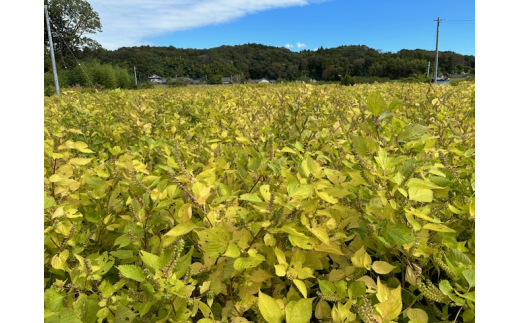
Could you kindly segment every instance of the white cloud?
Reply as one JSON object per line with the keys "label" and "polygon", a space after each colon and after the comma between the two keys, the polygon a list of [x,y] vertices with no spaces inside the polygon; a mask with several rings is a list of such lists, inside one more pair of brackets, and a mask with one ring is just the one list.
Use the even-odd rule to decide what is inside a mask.
{"label": "white cloud", "polygon": [[283,47],[290,48],[294,47],[295,46],[291,44],[287,44]]}
{"label": "white cloud", "polygon": [[298,42],[297,45],[298,48],[303,48],[307,46],[303,43]]}
{"label": "white cloud", "polygon": [[104,48],[112,50],[121,47],[139,46],[147,42],[147,39],[168,33],[205,26],[225,23],[250,14],[271,9],[308,5],[321,0],[157,0],[153,1],[133,0],[116,1],[112,0],[90,0],[89,2],[94,10],[99,14],[102,26],[102,32],[90,36],[99,42]]}

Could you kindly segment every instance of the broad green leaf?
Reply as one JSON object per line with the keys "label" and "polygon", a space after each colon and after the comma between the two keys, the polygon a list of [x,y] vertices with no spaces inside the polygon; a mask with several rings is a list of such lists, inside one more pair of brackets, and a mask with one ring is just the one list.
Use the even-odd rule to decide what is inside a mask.
{"label": "broad green leaf", "polygon": [[169,236],[178,237],[182,236],[190,232],[195,228],[197,227],[194,223],[190,222],[185,222],[177,225],[172,229],[165,234],[165,236]]}
{"label": "broad green leaf", "polygon": [[442,280],[439,284],[439,288],[443,294],[448,295],[451,300],[460,305],[462,305],[466,303],[464,299],[460,297],[459,297],[452,293],[453,289],[453,288],[447,280]]}
{"label": "broad green leaf", "polygon": [[311,196],[314,191],[313,185],[311,184],[306,184],[299,186],[296,190],[291,193],[290,194],[291,197],[295,199],[302,200]]}
{"label": "broad green leaf", "polygon": [[475,317],[475,311],[472,309],[467,309],[463,312],[462,317],[464,322],[471,322]]}
{"label": "broad green leaf", "polygon": [[320,299],[320,300],[316,306],[314,314],[316,318],[320,320],[327,319],[331,318],[331,308],[329,304],[324,299]]}
{"label": "broad green leaf", "polygon": [[356,297],[361,297],[365,295],[366,293],[366,286],[365,282],[361,281],[355,281],[351,283],[348,289],[349,297],[349,298]]}
{"label": "broad green leaf", "polygon": [[432,202],[433,198],[433,191],[430,189],[419,188],[414,186],[415,187],[410,187],[408,190],[408,196],[410,200],[412,200],[420,202],[425,202],[427,203]]}
{"label": "broad green leaf", "polygon": [[381,274],[387,274],[391,272],[391,271],[396,267],[384,261],[375,261],[372,265],[371,267],[376,273]]}
{"label": "broad green leaf", "polygon": [[238,247],[235,243],[230,243],[224,255],[224,256],[232,258],[236,258],[239,257],[241,253],[239,248]]}
{"label": "broad green leaf", "polygon": [[118,323],[129,323],[133,322],[137,314],[135,313],[131,310],[129,308],[120,306],[119,308],[118,306],[115,315],[115,322]]}
{"label": "broad green leaf", "polygon": [[120,271],[122,275],[130,279],[137,280],[135,281],[141,282],[145,282],[146,278],[143,273],[141,268],[136,266],[137,265],[119,265],[121,266],[117,266],[118,270]]}
{"label": "broad green leaf", "polygon": [[155,271],[159,269],[159,256],[149,253],[143,250],[141,250],[139,251],[140,255],[140,259],[144,262],[143,263]]}
{"label": "broad green leaf", "polygon": [[318,280],[320,290],[323,294],[330,295],[334,294],[336,291],[336,287],[332,282],[325,280]]}
{"label": "broad green leaf", "polygon": [[99,303],[98,295],[95,294],[88,296],[84,294],[80,294],[80,295],[75,302],[73,307],[75,312],[81,319],[82,323],[95,323],[97,320],[97,313],[99,309],[98,301]]}
{"label": "broad green leaf", "polygon": [[466,280],[470,286],[475,286],[475,269],[464,269],[462,273]]}
{"label": "broad green leaf", "polygon": [[128,259],[133,258],[133,251],[131,250],[116,250],[110,252],[111,255],[119,259]]}
{"label": "broad green leaf", "polygon": [[407,183],[406,183],[408,187],[415,187],[425,189],[444,189],[445,187],[440,186],[430,182],[416,178],[413,178],[409,179]]}
{"label": "broad green leaf", "polygon": [[241,270],[255,267],[257,266],[264,261],[265,261],[265,257],[264,256],[259,254],[255,254],[254,256],[246,257],[241,257],[236,259],[233,264],[234,269],[239,270]]}
{"label": "broad green leaf", "polygon": [[371,93],[370,93],[367,99],[367,107],[368,109],[373,115],[377,117],[381,115],[388,107],[387,103],[379,92],[373,92]]}
{"label": "broad green leaf", "polygon": [[72,309],[62,309],[55,315],[50,316],[48,319],[44,320],[44,323],[65,323],[63,322],[70,323],[83,323]]}
{"label": "broad green leaf", "polygon": [[174,270],[174,271],[179,279],[183,277],[187,271],[192,262],[192,255],[194,251],[194,247],[192,246],[188,252],[183,256],[179,258],[175,265]]}
{"label": "broad green leaf", "polygon": [[412,321],[420,322],[424,323],[428,323],[428,315],[424,310],[417,308],[411,308],[406,311],[406,316]]}
{"label": "broad green leaf", "polygon": [[258,304],[259,309],[262,316],[268,323],[280,323],[283,321],[284,315],[278,304],[274,299],[267,295],[259,291]]}
{"label": "broad green leaf", "polygon": [[403,245],[415,241],[415,237],[412,232],[411,229],[406,226],[399,224],[394,224],[389,227],[386,231],[386,237],[388,241],[394,245]]}
{"label": "broad green leaf", "polygon": [[50,197],[46,197],[48,196],[45,194],[44,195],[44,210],[49,208],[55,205],[55,201],[54,198]]}
{"label": "broad green leaf", "polygon": [[216,258],[225,253],[228,247],[229,241],[229,233],[226,229],[219,227],[215,227],[197,232],[197,234],[199,237],[199,243],[204,251],[209,255]]}
{"label": "broad green leaf", "polygon": [[304,236],[302,237],[300,236],[290,235],[288,236],[290,243],[294,246],[299,247],[306,250],[313,250],[318,245],[319,241],[317,238]]}
{"label": "broad green leaf", "polygon": [[442,280],[439,284],[439,288],[445,295],[449,295],[453,289],[453,288],[447,280]]}
{"label": "broad green leaf", "polygon": [[243,200],[253,202],[257,202],[261,203],[263,202],[261,198],[257,195],[255,194],[245,193],[247,194],[243,194],[240,196],[240,200]]}
{"label": "broad green leaf", "polygon": [[64,292],[58,291],[54,289],[46,289],[44,292],[44,307],[51,311],[55,312],[59,312],[64,307],[63,304],[63,300],[65,297]]}
{"label": "broad green leaf", "polygon": [[305,298],[295,302],[293,301],[288,303],[285,310],[286,314],[286,323],[306,323],[310,322],[312,314],[312,303],[314,298],[309,299]]}
{"label": "broad green leaf", "polygon": [[421,125],[417,124],[413,124],[405,127],[402,131],[398,136],[398,140],[406,142],[420,139],[426,133],[428,129],[428,127]]}

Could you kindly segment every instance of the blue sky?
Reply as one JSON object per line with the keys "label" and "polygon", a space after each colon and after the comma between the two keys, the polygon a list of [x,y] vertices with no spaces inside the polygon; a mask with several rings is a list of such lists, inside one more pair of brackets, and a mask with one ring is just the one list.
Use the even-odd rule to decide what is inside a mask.
{"label": "blue sky", "polygon": [[436,30],[436,19],[440,16],[439,51],[451,51],[466,55],[475,55],[475,1],[417,0],[384,1],[380,0],[194,0],[156,0],[152,1],[132,0],[90,0],[93,9],[100,14],[103,32],[91,36],[107,49],[145,45],[156,46],[172,46],[180,48],[211,48],[223,45],[237,45],[249,43],[257,43],[272,46],[287,47],[294,51],[305,49],[313,50],[319,47],[329,48],[345,45],[364,45],[387,52],[395,52],[402,49],[416,49],[435,50]]}

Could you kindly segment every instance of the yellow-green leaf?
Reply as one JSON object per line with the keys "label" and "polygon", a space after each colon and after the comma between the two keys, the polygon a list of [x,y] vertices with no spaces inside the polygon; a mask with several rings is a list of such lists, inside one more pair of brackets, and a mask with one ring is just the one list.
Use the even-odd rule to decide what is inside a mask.
{"label": "yellow-green leaf", "polygon": [[86,165],[90,163],[92,159],[90,158],[71,158],[68,163],[72,165],[83,166],[81,165]]}
{"label": "yellow-green leaf", "polygon": [[225,256],[232,258],[236,258],[240,256],[241,253],[239,249],[236,244],[232,243],[230,243],[224,255]]}
{"label": "yellow-green leaf", "polygon": [[195,199],[200,204],[204,204],[211,193],[211,188],[206,186],[200,182],[196,182],[192,187]]}
{"label": "yellow-green leaf", "polygon": [[408,190],[408,195],[410,200],[412,200],[420,202],[425,202],[427,203],[432,202],[433,198],[433,191],[430,189],[424,188],[420,188],[413,186],[415,187],[410,187]]}
{"label": "yellow-green leaf", "polygon": [[387,274],[391,272],[391,271],[396,267],[384,261],[375,261],[372,265],[371,267],[376,273],[381,274]]}
{"label": "yellow-green leaf", "polygon": [[307,288],[305,284],[302,280],[297,279],[293,279],[293,282],[304,297],[305,298],[307,298]]}
{"label": "yellow-green leaf", "polygon": [[372,262],[370,255],[365,251],[365,249],[364,244],[352,257],[351,259],[352,263],[355,267],[361,268],[365,268],[369,269]]}
{"label": "yellow-green leaf", "polygon": [[312,195],[313,191],[314,191],[313,186],[314,185],[309,184],[306,184],[299,186],[296,190],[291,193],[290,196],[295,199],[301,200],[307,198]]}
{"label": "yellow-green leaf", "polygon": [[338,200],[335,198],[331,196],[327,193],[325,192],[321,192],[316,189],[315,188],[315,193],[322,199],[330,203],[334,204],[338,203]]}
{"label": "yellow-green leaf", "polygon": [[263,318],[269,323],[281,323],[284,317],[283,313],[278,304],[273,298],[259,291],[258,306]]}
{"label": "yellow-green leaf", "polygon": [[457,231],[455,230],[454,230],[444,225],[440,224],[429,223],[425,225],[424,224],[423,229],[433,230],[431,231],[433,231],[453,233]]}
{"label": "yellow-green leaf", "polygon": [[428,323],[428,315],[424,310],[417,308],[411,308],[406,311],[406,316],[412,321],[420,322],[424,323]]}
{"label": "yellow-green leaf", "polygon": [[121,273],[124,276],[130,279],[137,280],[135,281],[141,282],[145,282],[146,278],[143,273],[141,268],[135,265],[119,265],[121,266],[117,266],[117,268]]}
{"label": "yellow-green leaf", "polygon": [[73,145],[74,148],[79,151],[85,153],[93,153],[93,151],[89,149],[87,144],[83,142],[79,141],[80,142],[75,142]]}
{"label": "yellow-green leaf", "polygon": [[288,303],[285,310],[286,314],[286,323],[306,323],[310,322],[312,314],[312,306],[313,298],[309,299],[304,298],[296,302],[292,301]]}
{"label": "yellow-green leaf", "polygon": [[190,232],[195,228],[197,227],[194,223],[190,222],[184,222],[186,223],[181,223],[176,226],[165,234],[165,236],[170,236],[179,237]]}

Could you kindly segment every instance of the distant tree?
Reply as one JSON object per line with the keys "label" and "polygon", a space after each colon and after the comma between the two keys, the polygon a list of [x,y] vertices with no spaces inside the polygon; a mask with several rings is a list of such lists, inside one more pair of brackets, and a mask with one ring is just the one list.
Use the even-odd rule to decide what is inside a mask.
{"label": "distant tree", "polygon": [[353,77],[348,74],[346,74],[342,77],[341,82],[341,84],[347,86],[356,84],[353,78]]}
{"label": "distant tree", "polygon": [[285,78],[286,76],[286,69],[285,64],[278,62],[274,62],[269,66],[267,70],[268,76],[270,78],[278,79]]}
{"label": "distant tree", "polygon": [[[84,48],[100,48],[101,46],[98,42],[84,35],[100,32],[102,27],[98,13],[94,11],[91,5],[86,0],[44,0],[45,6],[47,4],[53,38],[53,43],[55,52],[60,59],[62,64],[66,64],[65,60],[70,59],[71,53],[77,54]],[[44,42],[45,46],[49,46],[47,26],[44,22]]]}
{"label": "distant tree", "polygon": [[222,84],[222,77],[223,79],[222,75],[215,75],[211,76],[208,82],[210,84]]}

